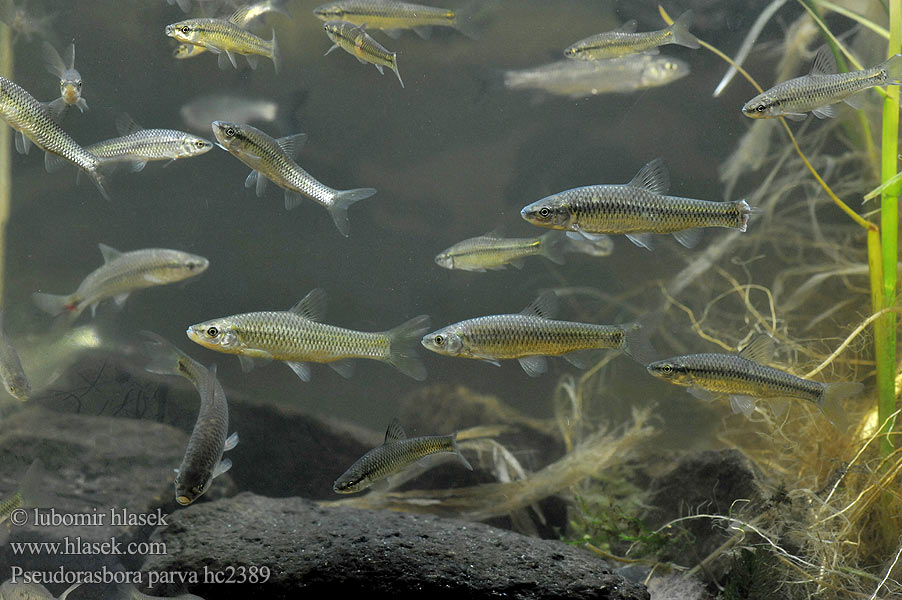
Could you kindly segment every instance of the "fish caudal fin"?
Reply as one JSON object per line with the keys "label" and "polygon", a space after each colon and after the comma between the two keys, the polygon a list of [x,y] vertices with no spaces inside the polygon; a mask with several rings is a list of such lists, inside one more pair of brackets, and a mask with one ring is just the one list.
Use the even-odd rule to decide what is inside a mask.
{"label": "fish caudal fin", "polygon": [[423,335],[429,331],[430,319],[429,315],[420,315],[402,324],[386,333],[389,339],[389,355],[387,361],[403,373],[416,380],[421,381],[426,378],[426,369],[415,349],[419,347]]}
{"label": "fish caudal fin", "polygon": [[453,448],[454,453],[468,470],[473,471],[473,467],[460,451],[457,442],[457,432],[451,437],[451,444]]}
{"label": "fish caudal fin", "polygon": [[481,28],[475,19],[477,14],[484,4],[481,0],[474,0],[460,10],[456,11],[453,23],[453,27],[468,38],[476,40],[480,39],[482,34]]}
{"label": "fish caudal fin", "polygon": [[688,31],[688,26],[692,18],[692,11],[686,11],[675,20],[670,29],[673,35],[672,43],[691,48],[698,49],[700,46],[698,39]]}
{"label": "fish caudal fin", "polygon": [[69,295],[60,295],[38,292],[32,294],[33,300],[38,308],[52,316],[56,316],[65,312],[77,312],[77,302]]}
{"label": "fish caudal fin", "polygon": [[179,368],[179,360],[183,353],[163,337],[153,332],[147,331],[141,331],[140,334],[148,340],[142,343],[141,347],[142,353],[148,360],[144,367],[146,371],[157,374],[168,375],[181,375]]}
{"label": "fish caudal fin", "polygon": [[632,358],[641,364],[647,365],[653,361],[657,354],[650,340],[651,335],[657,328],[660,317],[645,317],[639,321],[622,325],[624,336],[622,350]]}
{"label": "fish caudal fin", "polygon": [[884,62],[882,66],[886,71],[888,81],[887,84],[892,85],[902,85],[902,54],[896,54]]}
{"label": "fish caudal fin", "polygon": [[842,402],[846,399],[860,394],[864,387],[863,383],[855,382],[840,382],[825,384],[823,392],[817,402],[818,406],[824,414],[834,425],[843,430],[847,427],[848,423],[846,412]]}
{"label": "fish caudal fin", "polygon": [[357,202],[367,198],[375,194],[377,190],[373,188],[362,188],[343,191],[338,191],[333,199],[331,204],[328,208],[334,221],[336,226],[343,236],[349,237],[349,222],[347,214],[348,207]]}
{"label": "fish caudal fin", "polygon": [[565,231],[552,230],[540,237],[540,241],[541,255],[556,264],[562,265],[565,264],[564,251],[564,243],[566,239]]}
{"label": "fish caudal fin", "polygon": [[280,53],[274,30],[272,30],[271,49],[271,55],[270,57],[273,63],[275,73],[279,73],[280,69],[281,60]]}

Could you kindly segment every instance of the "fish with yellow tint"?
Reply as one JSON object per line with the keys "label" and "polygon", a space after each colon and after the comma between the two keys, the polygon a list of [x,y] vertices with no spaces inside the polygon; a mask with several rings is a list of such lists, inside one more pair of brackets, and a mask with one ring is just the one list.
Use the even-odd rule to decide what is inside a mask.
{"label": "fish with yellow tint", "polygon": [[237,355],[244,370],[252,369],[254,359],[279,360],[285,362],[302,381],[309,381],[311,375],[309,362],[326,363],[345,378],[351,375],[354,363],[349,359],[364,358],[387,362],[405,374],[417,380],[425,379],[426,371],[415,351],[416,342],[429,327],[428,315],[418,316],[389,331],[375,332],[356,331],[322,323],[325,311],[326,293],[317,287],[288,311],[271,311],[247,313],[214,319],[190,326],[187,331],[188,338],[201,346],[219,352]]}
{"label": "fish with yellow tint", "polygon": [[499,231],[493,231],[481,236],[467,239],[457,243],[437,255],[434,260],[439,266],[449,269],[483,272],[487,270],[503,269],[509,264],[522,269],[524,259],[531,256],[542,256],[557,264],[564,264],[563,247],[566,238],[562,232],[551,231],[541,236],[529,238],[504,238]]}
{"label": "fish with yellow tint", "polygon": [[433,26],[454,28],[470,38],[479,38],[479,31],[472,18],[478,3],[474,2],[461,11],[391,0],[340,0],[318,6],[313,12],[316,17],[324,21],[345,21],[358,25],[365,25],[369,28],[383,30],[389,37],[398,38],[402,30],[412,30],[423,39],[429,38]]}
{"label": "fish with yellow tint", "polygon": [[246,6],[237,10],[227,19],[206,17],[183,20],[165,27],[165,34],[180,42],[200,46],[218,55],[219,68],[225,69],[229,61],[237,69],[236,53],[245,56],[249,65],[255,69],[258,63],[257,56],[263,56],[272,60],[275,71],[279,71],[279,51],[274,31],[270,41],[262,39],[241,26],[250,7]]}
{"label": "fish with yellow tint", "polygon": [[[255,20],[269,13],[277,13],[286,16],[290,16],[285,7],[285,0],[265,0],[249,5],[238,14],[236,24],[242,27],[246,27]],[[174,58],[179,59],[193,58],[207,51],[207,47],[186,42],[182,42],[177,45],[173,52]]]}
{"label": "fish with yellow tint", "polygon": [[365,30],[365,25],[358,26],[346,21],[329,21],[324,24],[324,30],[328,36],[334,43],[325,54],[327,55],[337,48],[341,48],[356,58],[362,63],[370,63],[376,66],[380,74],[384,74],[383,66],[387,66],[394,71],[403,89],[404,86],[397,65],[397,56],[395,52],[391,52],[370,36]]}
{"label": "fish with yellow tint", "polygon": [[671,26],[661,30],[649,32],[636,32],[637,24],[635,20],[629,21],[616,30],[594,35],[574,43],[564,51],[566,57],[579,60],[594,60],[616,58],[638,53],[657,54],[659,45],[674,44],[696,49],[699,48],[699,41],[686,29],[691,19],[691,11],[687,11],[677,18]]}
{"label": "fish with yellow tint", "polygon": [[88,108],[87,102],[81,95],[83,82],[80,73],[74,68],[75,58],[75,47],[72,43],[66,48],[65,56],[61,57],[54,47],[50,43],[45,41],[43,45],[44,58],[47,71],[59,78],[60,92],[60,97],[47,104],[54,116],[58,119],[69,106],[77,106],[83,114]]}

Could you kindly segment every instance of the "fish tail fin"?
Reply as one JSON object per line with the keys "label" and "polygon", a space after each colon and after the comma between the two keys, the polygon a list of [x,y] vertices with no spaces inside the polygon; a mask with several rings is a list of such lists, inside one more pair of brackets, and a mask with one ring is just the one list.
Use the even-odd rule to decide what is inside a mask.
{"label": "fish tail fin", "polygon": [[148,340],[141,343],[142,354],[149,360],[144,367],[146,371],[157,374],[168,375],[180,375],[179,360],[184,354],[170,342],[161,336],[153,332],[144,330],[139,334]]}
{"label": "fish tail fin", "polygon": [[280,53],[274,29],[272,30],[271,47],[271,59],[273,63],[275,73],[279,73],[280,69],[281,59]]}
{"label": "fish tail fin", "polygon": [[342,191],[337,191],[331,205],[328,207],[336,226],[343,236],[348,237],[349,233],[349,222],[347,214],[347,210],[352,204],[369,197],[375,194],[377,190],[373,188],[361,188]]}
{"label": "fish tail fin", "polygon": [[460,10],[456,11],[453,22],[453,27],[461,33],[471,39],[477,40],[481,38],[482,32],[481,26],[476,22],[475,17],[484,4],[481,0],[474,0]]}
{"label": "fish tail fin", "polygon": [[451,437],[451,443],[453,450],[453,452],[468,470],[473,471],[473,467],[460,451],[457,442],[457,433],[454,433]]}
{"label": "fish tail fin", "polygon": [[863,390],[864,386],[861,382],[838,382],[825,384],[820,397],[816,402],[820,409],[828,419],[837,427],[842,430],[846,429],[848,422],[846,411],[843,406],[843,401],[848,398],[858,395]]}
{"label": "fish tail fin", "polygon": [[389,355],[387,361],[403,373],[416,380],[421,381],[426,378],[426,370],[416,350],[420,345],[421,338],[428,331],[430,324],[430,317],[426,315],[419,315],[385,333],[389,339]]}
{"label": "fish tail fin", "polygon": [[673,43],[679,45],[696,49],[700,47],[698,39],[688,31],[688,26],[692,18],[692,11],[688,10],[678,17],[670,27],[673,37]]}
{"label": "fish tail fin", "polygon": [[540,237],[541,254],[553,263],[561,265],[565,264],[564,251],[565,232],[557,230],[551,230]]}
{"label": "fish tail fin", "polygon": [[52,316],[56,316],[65,312],[75,313],[78,309],[77,302],[71,295],[60,295],[38,292],[32,294],[33,300],[38,308]]}
{"label": "fish tail fin", "polygon": [[403,89],[405,87],[400,75],[397,62],[397,52],[392,53],[392,69],[395,73]]}
{"label": "fish tail fin", "polygon": [[86,171],[97,188],[105,200],[110,201],[111,199],[106,189],[108,184],[107,177],[100,170],[103,163],[99,158],[96,165],[98,166],[93,169]]}
{"label": "fish tail fin", "polygon": [[888,81],[887,84],[892,85],[902,85],[902,54],[896,54],[885,61],[882,65],[886,72]]}
{"label": "fish tail fin", "polygon": [[743,233],[747,230],[747,226],[750,216],[753,212],[753,210],[744,198],[743,200],[735,201],[734,203],[738,209],[740,217],[739,225],[735,228]]}
{"label": "fish tail fin", "polygon": [[653,361],[657,354],[650,340],[651,335],[657,328],[660,317],[647,316],[637,321],[621,325],[624,332],[624,336],[622,349],[629,356],[641,364],[646,365]]}

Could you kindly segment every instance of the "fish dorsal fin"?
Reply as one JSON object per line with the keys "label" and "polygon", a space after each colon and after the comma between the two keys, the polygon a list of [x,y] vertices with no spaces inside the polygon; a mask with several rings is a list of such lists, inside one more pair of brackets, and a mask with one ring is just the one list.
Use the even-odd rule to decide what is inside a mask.
{"label": "fish dorsal fin", "polygon": [[485,233],[482,237],[494,239],[502,239],[504,236],[505,229],[503,225],[495,228]]}
{"label": "fish dorsal fin", "polygon": [[65,65],[68,70],[74,69],[75,59],[75,46],[73,42],[66,48],[64,56],[61,57]]}
{"label": "fish dorsal fin", "polygon": [[295,159],[298,153],[303,147],[307,139],[307,134],[303,133],[298,133],[280,138],[279,137],[276,141],[285,153],[293,159]]}
{"label": "fish dorsal fin", "polygon": [[136,122],[128,113],[121,113],[116,117],[115,122],[116,128],[120,135],[120,136],[124,136],[132,134],[142,130],[144,128]]}
{"label": "fish dorsal fin", "polygon": [[520,312],[524,315],[540,317],[547,319],[552,319],[557,315],[559,308],[559,302],[556,294],[552,289],[542,294]]}
{"label": "fish dorsal fin", "polygon": [[837,74],[837,68],[835,56],[827,45],[822,45],[817,51],[814,62],[811,69],[810,74],[814,75]]}
{"label": "fish dorsal fin", "polygon": [[326,303],[326,292],[321,288],[315,288],[296,304],[288,310],[310,321],[319,322],[325,317]]}
{"label": "fish dorsal fin", "polygon": [[120,257],[123,253],[116,249],[102,243],[98,245],[104,259],[104,264],[111,262],[116,259]]}
{"label": "fish dorsal fin", "polygon": [[244,25],[247,21],[247,15],[252,6],[247,5],[239,8],[234,11],[228,19],[228,21],[237,25],[244,28]]}
{"label": "fish dorsal fin", "polygon": [[765,334],[760,334],[754,338],[740,351],[739,356],[748,360],[759,363],[767,363],[771,362],[774,354],[774,339]]}
{"label": "fish dorsal fin", "polygon": [[636,32],[638,23],[636,19],[630,19],[612,31],[615,32],[628,33],[632,33]]}
{"label": "fish dorsal fin", "polygon": [[406,439],[406,434],[398,419],[394,418],[390,423],[386,431],[384,443],[385,444],[396,442]]}
{"label": "fish dorsal fin", "polygon": [[645,165],[628,184],[630,186],[643,188],[653,193],[660,194],[665,194],[669,191],[670,182],[668,170],[662,158],[656,158]]}

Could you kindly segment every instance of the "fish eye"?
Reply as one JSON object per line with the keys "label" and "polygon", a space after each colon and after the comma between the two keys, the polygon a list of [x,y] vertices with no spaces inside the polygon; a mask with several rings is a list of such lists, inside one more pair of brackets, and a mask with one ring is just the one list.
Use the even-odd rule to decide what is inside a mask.
{"label": "fish eye", "polygon": [[551,210],[547,207],[542,207],[538,212],[539,216],[546,218],[550,217],[551,213]]}
{"label": "fish eye", "polygon": [[190,27],[186,25],[183,25],[180,29],[181,32],[186,35],[190,33]]}
{"label": "fish eye", "polygon": [[197,140],[194,145],[198,148],[204,148],[206,145],[205,141],[201,140]]}
{"label": "fish eye", "polygon": [[225,132],[228,137],[232,137],[234,136],[236,132],[234,128],[230,127],[226,129],[226,132]]}
{"label": "fish eye", "polygon": [[666,373],[667,374],[672,373],[673,369],[672,365],[668,364],[664,364],[661,368],[662,372]]}
{"label": "fish eye", "polygon": [[439,346],[443,345],[445,340],[444,336],[440,335],[436,335],[434,339],[435,344]]}
{"label": "fish eye", "polygon": [[206,331],[206,333],[209,337],[214,338],[218,336],[219,335],[219,331],[217,327],[213,326],[210,326]]}
{"label": "fish eye", "polygon": [[760,113],[761,112],[765,112],[766,108],[767,107],[763,104],[759,104],[759,105],[755,107],[755,110]]}

